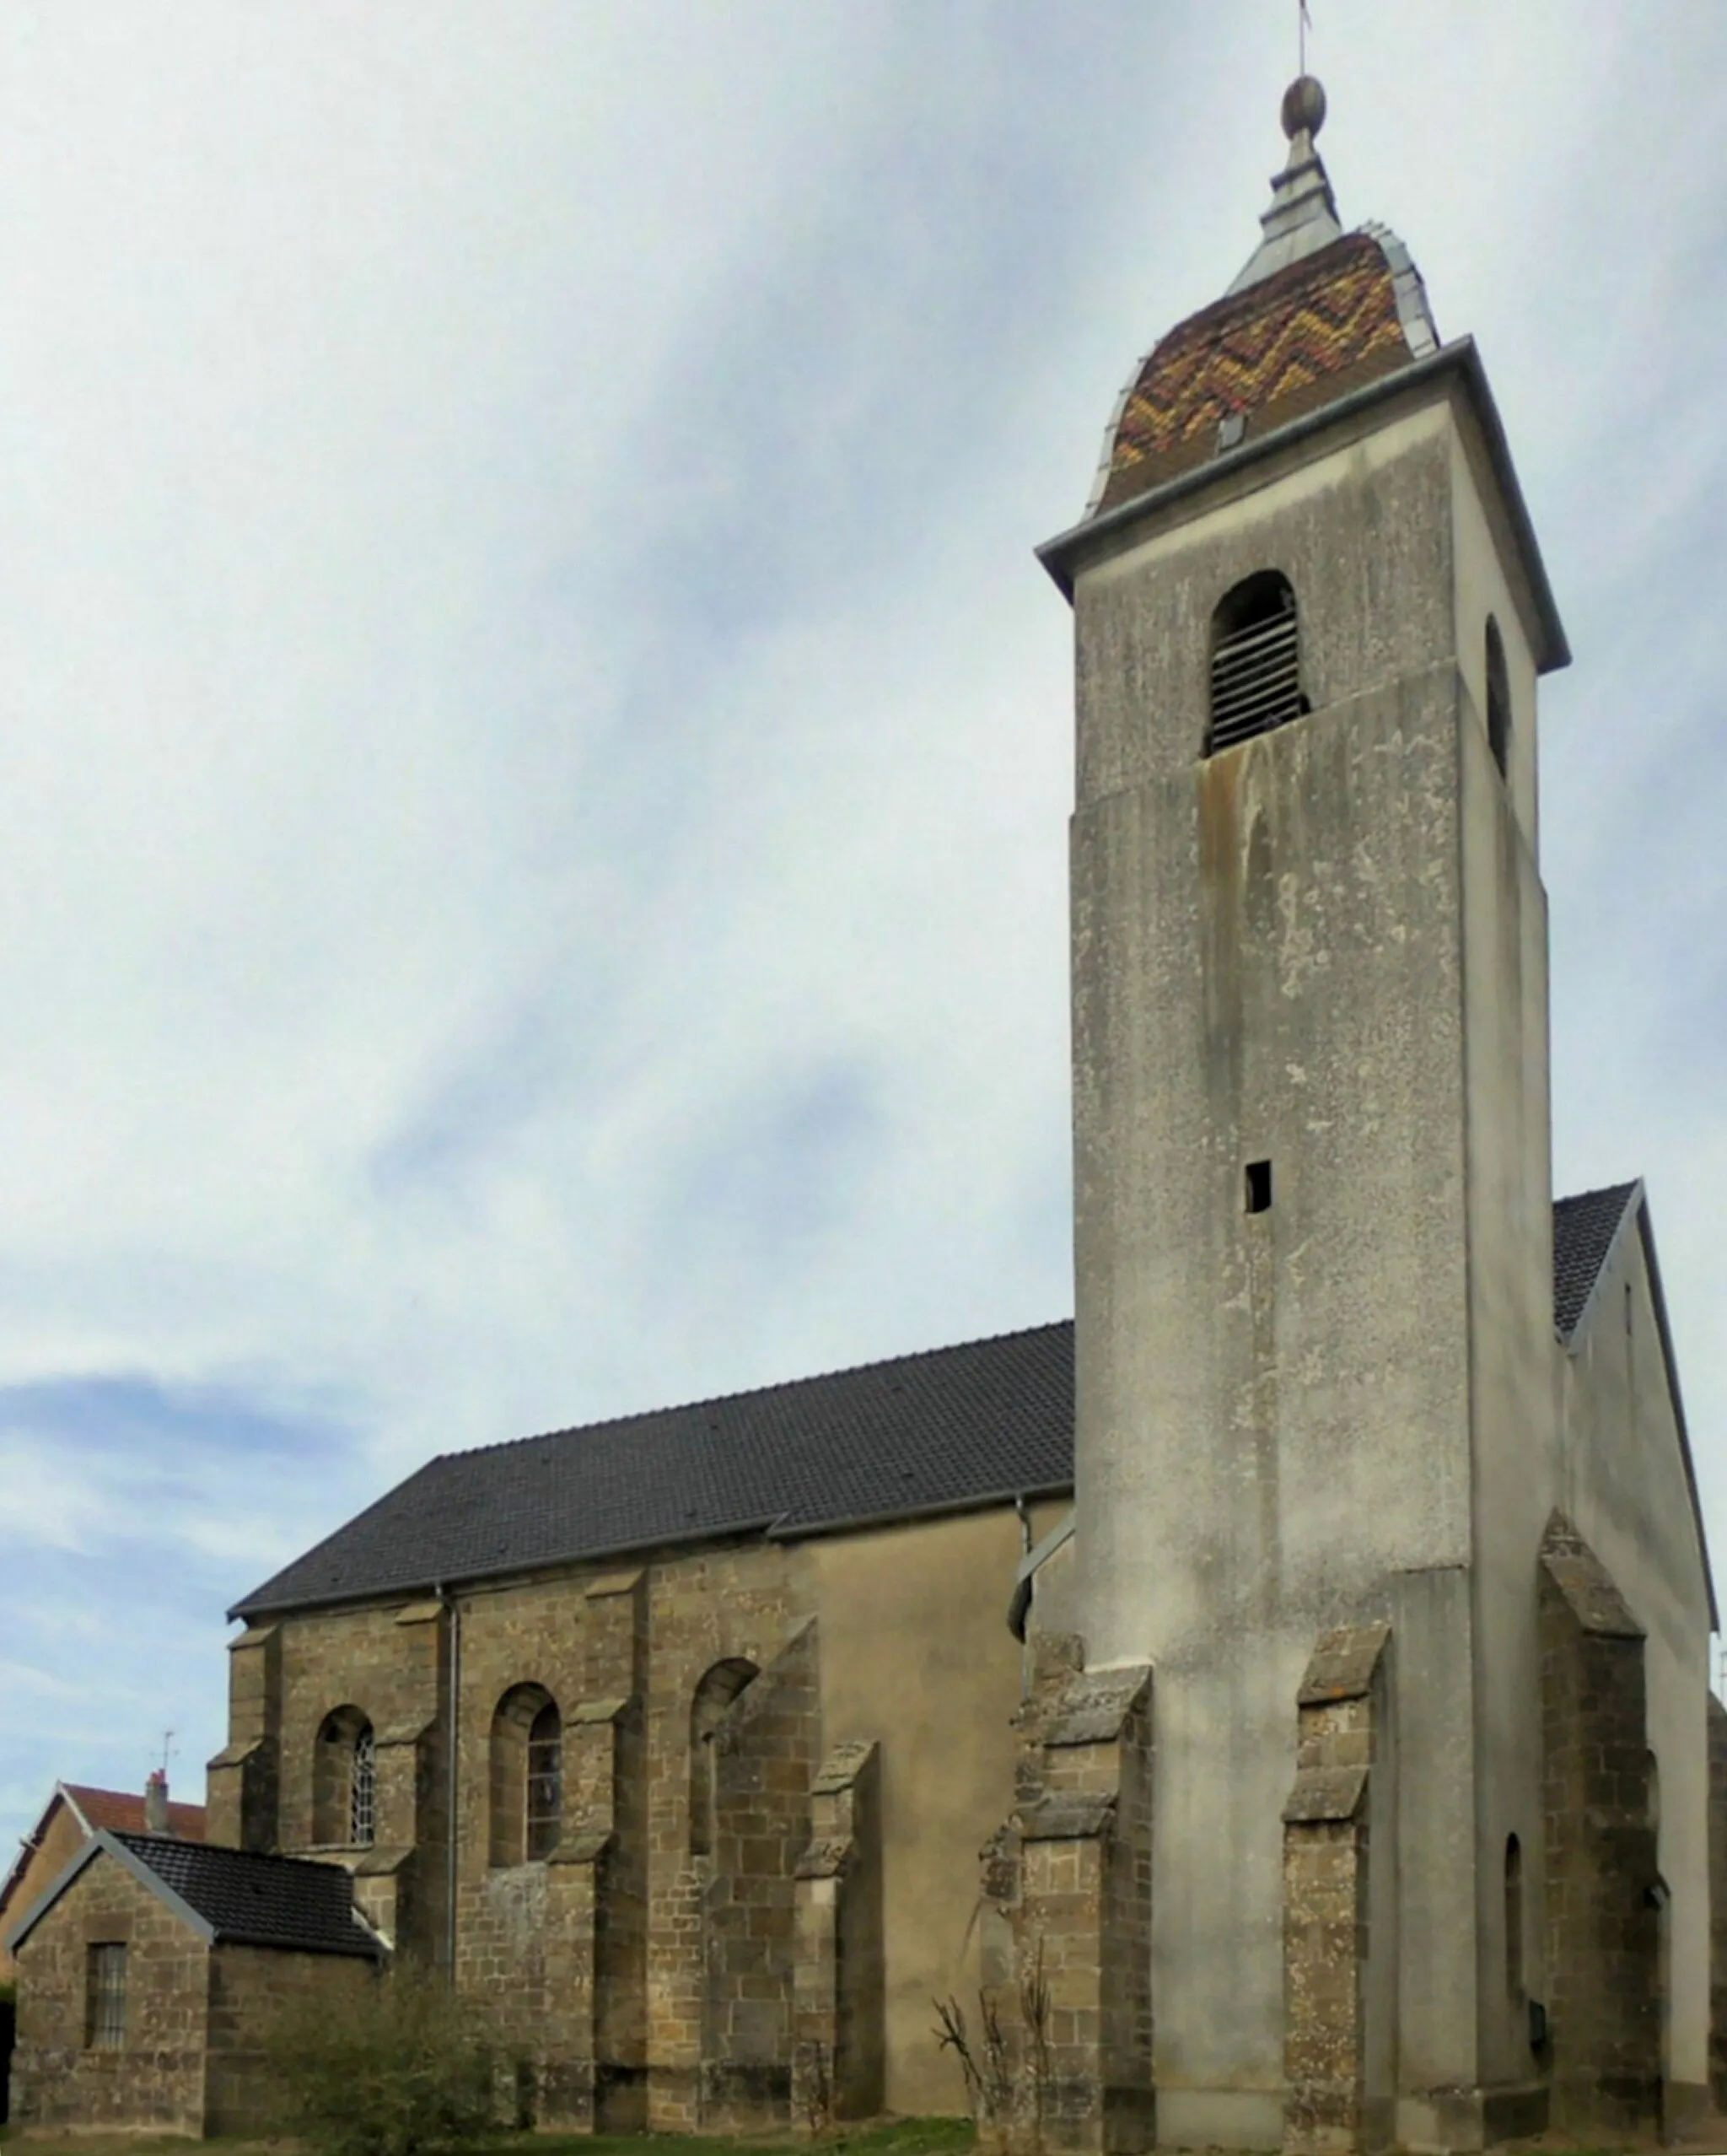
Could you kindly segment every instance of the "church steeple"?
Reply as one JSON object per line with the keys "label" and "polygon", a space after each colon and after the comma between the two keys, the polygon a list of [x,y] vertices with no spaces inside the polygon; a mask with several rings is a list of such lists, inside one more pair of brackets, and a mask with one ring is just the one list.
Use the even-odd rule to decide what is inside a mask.
{"label": "church steeple", "polygon": [[1296,1701],[1317,1645],[1340,1625],[1386,1625],[1410,1677],[1396,1711],[1402,1810],[1375,1812],[1374,1835],[1407,1835],[1399,1886],[1374,1907],[1363,2097],[1385,2143],[1480,2147],[1490,2090],[1527,2072],[1527,2032],[1505,1997],[1498,1882],[1508,1835],[1532,1848],[1541,1819],[1540,1731],[1522,1707],[1538,1650],[1530,1593],[1555,1473],[1545,908],[1537,857],[1537,681],[1568,653],[1484,370],[1469,338],[1441,346],[1409,255],[1383,227],[1344,232],[1316,146],[1325,96],[1304,73],[1283,100],[1289,148],[1256,252],[1226,293],[1163,336],[1128,380],[1085,515],[1040,553],[1074,606],[1077,794],[1071,833],[1074,1157],[1077,1613],[1088,1670],[1155,1670],[1152,1984],[1158,2143],[1275,2148],[1286,2127],[1283,1820],[1296,1770]]}

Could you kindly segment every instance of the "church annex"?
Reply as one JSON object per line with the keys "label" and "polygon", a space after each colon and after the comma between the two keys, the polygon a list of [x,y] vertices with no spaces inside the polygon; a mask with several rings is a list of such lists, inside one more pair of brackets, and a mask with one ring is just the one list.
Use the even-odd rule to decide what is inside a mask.
{"label": "church annex", "polygon": [[[1551,1184],[1546,918],[1537,817],[1537,686],[1569,653],[1484,369],[1469,338],[1442,342],[1407,251],[1381,227],[1343,232],[1316,145],[1325,97],[1304,77],[1283,102],[1288,152],[1256,251],[1220,299],[1163,337],[1128,380],[1083,520],[1039,551],[1075,620],[1078,748],[1071,864],[1076,1317],[1034,1330],[435,1460],[235,1606],[229,1742],[208,1768],[208,1844],[320,1913],[295,1981],[372,1982],[379,1955],[427,1963],[505,2008],[534,2056],[537,2120],[576,2128],[721,2129],[960,2108],[960,2073],[933,2036],[933,1999],[993,2000],[1016,2074],[983,2121],[998,2141],[1044,2148],[1468,2149],[1541,2129],[1676,2132],[1708,2109],[1713,2079],[1711,1849],[1727,1865],[1727,1719],[1708,1689],[1715,1607],[1647,1198],[1638,1183],[1554,1201]],[[69,2123],[97,2081],[113,2121],[153,2069],[124,1987],[152,1982],[148,1837],[99,1838],[13,1930],[20,1975],[17,2115]],[[231,2065],[218,2102],[191,2076],[178,2118],[195,2132],[245,2110]],[[303,1879],[349,1874],[352,1931]],[[193,1974],[182,2047],[208,2062]]]}

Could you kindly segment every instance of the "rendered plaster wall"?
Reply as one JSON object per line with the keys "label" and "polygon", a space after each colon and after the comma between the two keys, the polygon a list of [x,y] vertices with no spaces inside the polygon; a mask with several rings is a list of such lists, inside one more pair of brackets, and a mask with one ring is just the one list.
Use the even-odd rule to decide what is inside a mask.
{"label": "rendered plaster wall", "polygon": [[[1079,800],[1073,829],[1079,1553],[1088,1664],[1149,1660],[1158,1670],[1154,1969],[1160,2139],[1275,2146],[1282,2134],[1281,1810],[1294,1774],[1295,1692],[1315,1641],[1370,1593],[1407,1601],[1413,1652],[1403,1726],[1404,1956],[1418,1973],[1402,2002],[1405,2056],[1428,2088],[1471,2089],[1477,2080],[1476,1940],[1468,1915],[1473,1882],[1469,1302],[1459,733],[1467,712],[1456,644],[1452,407],[1441,391],[1324,454],[1262,470],[1254,492],[1191,500],[1079,579]],[[1209,625],[1215,605],[1242,577],[1276,567],[1297,592],[1309,718],[1203,762]],[[1245,1212],[1244,1167],[1272,1162],[1271,1210]]]}
{"label": "rendered plaster wall", "polygon": [[[196,2135],[203,2130],[209,1954],[202,1938],[122,1866],[104,1853],[98,1854],[30,1934],[20,1950],[17,2046],[13,2061],[12,2112],[16,2126],[29,2130],[157,2131]],[[126,1954],[123,2042],[112,2048],[87,2043],[89,1951],[92,1943],[125,1943]]]}
{"label": "rendered plaster wall", "polygon": [[1655,1755],[1659,1798],[1658,1863],[1673,1895],[1668,1908],[1666,2071],[1680,2113],[1697,2105],[1708,2079],[1709,1968],[1708,1699],[1708,1604],[1698,1542],[1641,1240],[1633,1222],[1622,1237],[1569,1355],[1562,1356],[1565,1436],[1562,1505],[1607,1570],[1644,1632],[1649,1746]]}
{"label": "rendered plaster wall", "polygon": [[[801,1545],[798,1563],[810,1604],[821,1611],[823,1718],[831,1739],[879,1739],[886,1966],[886,2109],[912,2116],[958,2110],[961,2094],[956,2067],[931,2039],[931,1997],[958,1997],[976,2023],[976,1849],[1011,1805],[1016,1740],[1011,1721],[1021,1701],[1021,1653],[1005,1622],[1023,1539],[1014,1512],[1003,1508],[853,1536],[825,1538]],[[1065,1507],[1038,1507],[1031,1530],[1041,1534]]]}

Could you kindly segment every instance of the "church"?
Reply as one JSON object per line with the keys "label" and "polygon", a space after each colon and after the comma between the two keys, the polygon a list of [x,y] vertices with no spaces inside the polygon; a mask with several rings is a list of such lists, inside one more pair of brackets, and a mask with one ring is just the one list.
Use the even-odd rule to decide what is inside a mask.
{"label": "church", "polygon": [[[1037,551],[1074,618],[1076,791],[1070,838],[1075,1316],[1036,1329],[436,1459],[234,1606],[229,1741],[208,1767],[207,1843],[98,1833],[11,1930],[21,1981],[14,2106],[25,2126],[154,2125],[202,2135],[256,2124],[256,2048],[273,2004],[413,1960],[504,2011],[530,2055],[535,2122],[581,2130],[742,2130],[976,2106],[986,2141],[1009,2149],[1471,2149],[1541,2130],[1680,2135],[1724,2094],[1727,1720],[1708,1684],[1716,1607],[1646,1194],[1636,1182],[1554,1201],[1551,1174],[1547,905],[1538,854],[1538,683],[1570,655],[1503,427],[1473,342],[1442,342],[1408,251],[1381,226],[1344,231],[1317,145],[1325,94],[1305,75],[1283,100],[1286,156],[1254,252],[1217,301],[1164,335],[1127,380],[1083,517]],[[955,2005],[999,2037],[970,2089],[933,2024]]]}

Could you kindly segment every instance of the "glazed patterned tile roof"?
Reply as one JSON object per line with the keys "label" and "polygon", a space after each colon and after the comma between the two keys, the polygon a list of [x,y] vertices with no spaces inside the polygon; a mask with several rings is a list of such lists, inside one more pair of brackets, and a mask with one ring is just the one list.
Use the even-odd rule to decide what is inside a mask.
{"label": "glazed patterned tile roof", "polygon": [[1574,1333],[1628,1210],[1639,1194],[1642,1186],[1633,1181],[1558,1200],[1554,1210],[1554,1323],[1560,1338],[1568,1342]]}
{"label": "glazed patterned tile roof", "polygon": [[[407,1593],[652,1548],[771,1531],[783,1539],[1072,1488],[1073,1433],[1073,1326],[1066,1322],[705,1401],[435,1458],[359,1516],[244,1598],[230,1614],[251,1618],[320,1604]],[[1618,1191],[1562,1201],[1554,1210],[1555,1318],[1563,1336],[1575,1322],[1612,1240],[1602,1224]]]}
{"label": "glazed patterned tile roof", "polygon": [[1258,433],[1267,431],[1410,363],[1414,353],[1399,305],[1396,271],[1378,233],[1353,233],[1194,315],[1165,336],[1144,361],[1129,390],[1106,451],[1107,473],[1096,508],[1107,510],[1216,455],[1221,422],[1239,414]]}
{"label": "glazed patterned tile roof", "polygon": [[122,1833],[112,1837],[213,1928],[215,1941],[304,1951],[371,1957],[378,1951],[374,1937],[355,1919],[350,1876],[339,1867],[141,1834]]}

